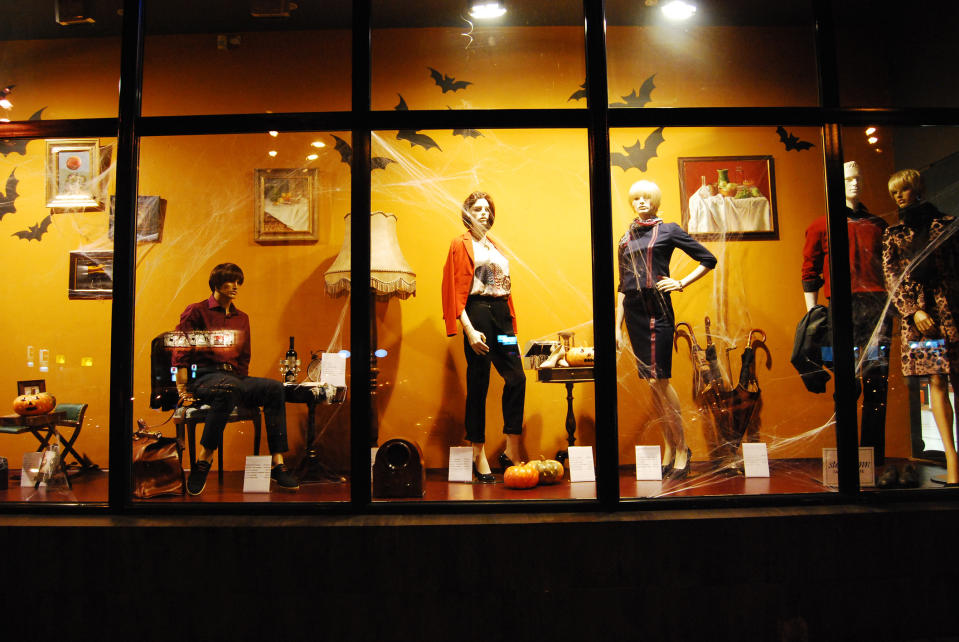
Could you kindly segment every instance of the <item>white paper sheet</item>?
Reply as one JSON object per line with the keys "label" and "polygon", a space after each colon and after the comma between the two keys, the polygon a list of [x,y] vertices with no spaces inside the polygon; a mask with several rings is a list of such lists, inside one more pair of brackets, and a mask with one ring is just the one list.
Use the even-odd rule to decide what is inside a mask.
{"label": "white paper sheet", "polygon": [[243,493],[268,493],[270,490],[270,481],[272,457],[269,454],[264,456],[247,456],[245,462]]}
{"label": "white paper sheet", "polygon": [[636,472],[636,480],[641,481],[662,481],[662,476],[661,450],[659,445],[647,446],[635,445]]}
{"label": "white paper sheet", "polygon": [[[876,476],[873,447],[859,447],[860,487],[874,487],[876,482]],[[832,487],[838,487],[838,457],[836,448],[823,448],[823,484]]]}
{"label": "white paper sheet", "polygon": [[592,447],[584,446],[578,447],[572,446],[568,448],[569,457],[570,482],[595,482],[595,469],[593,461],[593,454]]}
{"label": "white paper sheet", "polygon": [[346,360],[344,356],[338,353],[323,353],[321,356],[321,367],[320,382],[333,385],[342,388],[346,387]]}
{"label": "white paper sheet", "polygon": [[461,482],[472,483],[472,447],[451,447],[449,459],[449,474],[448,481],[453,482]]}
{"label": "white paper sheet", "polygon": [[[42,456],[42,452],[28,452],[23,455],[21,470],[21,487],[33,487],[36,481],[36,476],[39,470]],[[41,486],[45,486],[45,482],[41,482]]]}
{"label": "white paper sheet", "polygon": [[769,471],[767,447],[765,443],[742,443],[745,477],[770,477]]}

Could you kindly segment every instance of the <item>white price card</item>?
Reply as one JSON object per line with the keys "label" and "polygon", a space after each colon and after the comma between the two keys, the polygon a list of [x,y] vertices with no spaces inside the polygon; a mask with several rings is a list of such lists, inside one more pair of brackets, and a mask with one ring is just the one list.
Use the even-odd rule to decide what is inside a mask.
{"label": "white price card", "polygon": [[595,482],[595,468],[594,468],[592,447],[585,446],[581,447],[571,446],[568,449],[569,458],[570,482]]}
{"label": "white price card", "polygon": [[635,448],[636,472],[636,480],[641,481],[662,481],[661,449],[659,445],[647,446],[636,445]]}
{"label": "white price card", "polygon": [[[876,474],[873,447],[859,447],[859,463],[860,487],[874,487]],[[838,460],[836,448],[823,448],[823,484],[832,487],[838,487]]]}
{"label": "white price card", "polygon": [[765,443],[742,443],[745,477],[770,477],[769,470],[767,448]]}
{"label": "white price card", "polygon": [[346,387],[346,380],[345,376],[346,370],[346,358],[338,352],[332,353],[327,353],[321,354],[321,365],[320,382],[333,385],[340,388]]}
{"label": "white price card", "polygon": [[472,483],[472,447],[451,447],[449,459],[449,474],[448,481],[453,482],[461,482]]}
{"label": "white price card", "polygon": [[[39,471],[42,456],[42,452],[28,452],[23,455],[21,470],[21,487],[34,487],[36,480],[36,476]],[[41,482],[41,486],[45,486],[45,482]]]}
{"label": "white price card", "polygon": [[268,455],[262,456],[247,456],[245,461],[243,493],[268,493],[270,490],[272,456]]}

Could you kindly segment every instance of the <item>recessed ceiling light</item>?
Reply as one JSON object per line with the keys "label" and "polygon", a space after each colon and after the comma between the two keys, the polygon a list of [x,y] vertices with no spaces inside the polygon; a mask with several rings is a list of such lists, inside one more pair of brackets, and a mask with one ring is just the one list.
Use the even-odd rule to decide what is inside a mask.
{"label": "recessed ceiling light", "polygon": [[278,135],[278,131],[270,131],[268,132],[271,137],[277,137]]}
{"label": "recessed ceiling light", "polygon": [[875,144],[878,142],[878,138],[874,136],[872,136],[867,139],[867,140],[869,144]]}
{"label": "recessed ceiling light", "polygon": [[271,157],[276,157],[278,152],[275,150],[270,150],[267,154]]}
{"label": "recessed ceiling light", "polygon": [[506,9],[503,3],[497,0],[475,0],[470,3],[469,14],[473,18],[481,20],[486,19],[492,19],[500,17],[506,13]]}
{"label": "recessed ceiling light", "polygon": [[865,133],[868,137],[869,136],[873,134],[877,131],[876,127],[871,127],[866,128]]}
{"label": "recessed ceiling light", "polygon": [[672,20],[685,20],[696,14],[697,8],[695,5],[679,0],[673,0],[662,6],[661,10],[666,18]]}
{"label": "recessed ceiling light", "polygon": [[311,143],[311,146],[315,148],[322,148],[326,146],[325,142],[319,141],[315,141]]}
{"label": "recessed ceiling light", "polygon": [[307,156],[307,159],[311,161],[315,160],[319,157],[318,156],[317,154],[311,154]]}

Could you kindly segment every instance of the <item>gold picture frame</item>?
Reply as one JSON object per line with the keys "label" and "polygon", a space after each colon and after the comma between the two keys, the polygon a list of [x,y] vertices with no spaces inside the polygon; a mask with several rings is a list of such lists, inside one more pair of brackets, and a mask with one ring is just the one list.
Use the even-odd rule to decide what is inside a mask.
{"label": "gold picture frame", "polygon": [[46,207],[56,209],[85,209],[103,210],[103,187],[101,181],[102,172],[101,157],[98,139],[50,139],[46,141]]}
{"label": "gold picture frame", "polygon": [[319,240],[318,223],[318,189],[319,171],[314,168],[298,168],[294,169],[254,169],[254,241],[261,244],[314,243]]}

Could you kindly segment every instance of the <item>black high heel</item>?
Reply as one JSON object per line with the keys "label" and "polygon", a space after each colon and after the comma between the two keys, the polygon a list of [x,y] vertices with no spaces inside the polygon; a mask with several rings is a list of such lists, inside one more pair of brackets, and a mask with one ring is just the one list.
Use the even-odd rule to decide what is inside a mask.
{"label": "black high heel", "polygon": [[473,464],[473,473],[479,483],[486,484],[491,484],[495,483],[495,476],[491,473],[487,474],[479,473],[476,466],[475,461]]}
{"label": "black high heel", "polygon": [[687,461],[683,468],[679,469],[675,468],[671,469],[668,475],[669,479],[681,480],[687,478],[690,472],[691,456],[691,449],[687,448]]}
{"label": "black high heel", "polygon": [[504,453],[499,454],[498,461],[499,464],[504,470],[514,465],[513,460]]}

